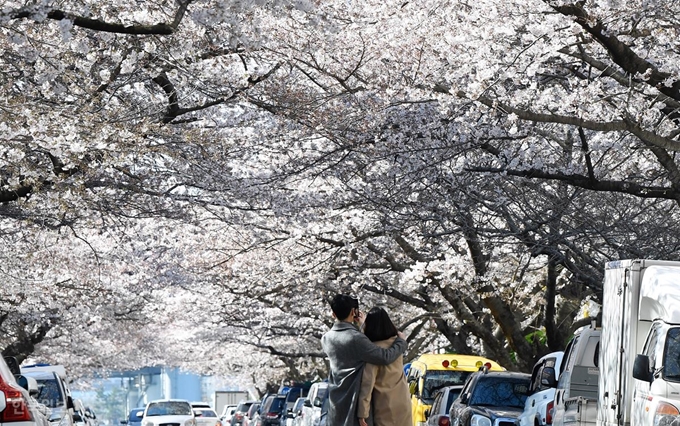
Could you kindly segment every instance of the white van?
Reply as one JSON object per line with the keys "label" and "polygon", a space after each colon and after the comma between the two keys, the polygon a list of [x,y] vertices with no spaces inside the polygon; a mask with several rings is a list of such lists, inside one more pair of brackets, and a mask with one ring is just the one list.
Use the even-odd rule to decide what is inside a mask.
{"label": "white van", "polygon": [[565,349],[555,396],[553,419],[553,426],[588,425],[595,425],[597,417],[599,370],[599,351],[601,328],[593,322],[589,327],[580,329],[574,336]]}
{"label": "white van", "polygon": [[301,416],[302,416],[301,423],[304,426],[314,426],[318,425],[321,413],[321,408],[326,395],[328,391],[328,382],[318,382],[311,385],[307,398],[303,406]]}
{"label": "white van", "polygon": [[73,418],[74,410],[74,404],[70,390],[67,385],[68,381],[65,368],[60,365],[34,364],[35,365],[21,366],[21,372],[23,376],[31,377],[37,381],[39,392],[34,398],[40,403],[46,406],[50,411],[49,420],[52,425],[59,426],[74,426]]}
{"label": "white van", "polygon": [[540,358],[533,368],[529,390],[529,395],[525,404],[524,410],[520,415],[518,419],[520,426],[544,426],[552,424],[552,417],[554,405],[554,400],[561,366],[564,353],[563,351],[556,351],[548,354]]}

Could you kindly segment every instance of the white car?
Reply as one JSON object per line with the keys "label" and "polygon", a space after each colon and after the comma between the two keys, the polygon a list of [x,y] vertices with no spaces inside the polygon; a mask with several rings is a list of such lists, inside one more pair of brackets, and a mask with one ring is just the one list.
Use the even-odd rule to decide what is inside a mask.
{"label": "white car", "polygon": [[210,408],[195,408],[194,406],[193,410],[197,426],[222,426],[222,423],[216,412]]}
{"label": "white car", "polygon": [[529,395],[525,403],[524,409],[518,419],[520,426],[546,426],[552,424],[552,412],[554,405],[554,401],[563,355],[563,351],[557,351],[543,356],[534,366],[532,371],[531,382],[529,388]]}
{"label": "white car", "polygon": [[236,411],[237,405],[235,404],[230,404],[225,406],[222,413],[220,417],[224,425],[229,425],[232,417]]}
{"label": "white car", "polygon": [[182,426],[197,426],[196,421],[191,404],[187,400],[169,399],[157,400],[149,402],[146,407],[141,422],[142,426],[159,426],[173,423]]}
{"label": "white car", "polygon": [[[17,375],[10,368],[5,360],[0,357],[0,426],[44,426],[49,424],[47,417],[48,410],[45,406],[35,402],[31,395],[36,395],[38,392],[38,385],[35,379]],[[18,364],[14,363],[15,366],[18,370]],[[24,387],[20,386],[21,382]]]}
{"label": "white car", "polygon": [[450,426],[449,411],[454,400],[460,395],[463,385],[452,385],[450,386],[445,386],[436,390],[431,408],[426,410],[427,426]]}

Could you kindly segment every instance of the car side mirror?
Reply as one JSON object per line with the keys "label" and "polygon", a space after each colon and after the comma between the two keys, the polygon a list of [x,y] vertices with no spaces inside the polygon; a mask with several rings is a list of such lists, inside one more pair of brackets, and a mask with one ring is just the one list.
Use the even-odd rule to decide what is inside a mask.
{"label": "car side mirror", "polygon": [[417,381],[413,380],[409,382],[409,391],[411,395],[416,395],[417,397]]}
{"label": "car side mirror", "polygon": [[16,376],[21,375],[21,370],[18,362],[16,358],[17,357],[9,356],[5,356],[4,359],[12,374]]}
{"label": "car side mirror", "polygon": [[461,403],[466,404],[467,404],[469,397],[468,393],[465,393],[460,395],[460,399]]}
{"label": "car side mirror", "polygon": [[430,416],[430,409],[426,409],[425,411],[424,409],[424,415],[427,420]]}
{"label": "car side mirror", "polygon": [[321,407],[322,403],[322,399],[320,397],[316,397],[313,402],[313,406],[317,407]]}
{"label": "car side mirror", "polygon": [[312,407],[312,401],[308,399],[306,399],[303,404],[306,407]]}
{"label": "car side mirror", "polygon": [[74,403],[72,398],[69,394],[66,399],[67,409],[69,409],[73,410],[74,408]]}
{"label": "car side mirror", "polygon": [[39,394],[39,390],[37,380],[31,377],[25,376],[19,374],[16,378],[17,384],[28,391],[30,396],[35,396]]}
{"label": "car side mirror", "polygon": [[557,386],[557,381],[555,378],[555,369],[552,367],[544,367],[541,380],[541,384],[549,388],[556,388]]}
{"label": "car side mirror", "polygon": [[650,367],[650,361],[648,356],[641,354],[637,354],[634,362],[633,369],[633,377],[636,379],[647,382],[652,383],[654,379],[653,374]]}

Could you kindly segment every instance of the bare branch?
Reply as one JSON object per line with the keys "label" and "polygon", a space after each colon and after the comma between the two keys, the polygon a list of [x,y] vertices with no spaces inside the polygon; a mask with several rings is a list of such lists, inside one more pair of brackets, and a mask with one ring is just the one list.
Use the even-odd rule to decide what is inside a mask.
{"label": "bare branch", "polygon": [[[90,29],[96,31],[125,34],[142,35],[170,35],[176,31],[188,7],[192,0],[185,0],[178,3],[180,4],[172,23],[162,23],[150,25],[128,25],[106,22],[101,20],[88,18],[76,15],[62,10],[54,9],[50,10],[47,14],[47,18],[60,21],[65,19],[72,21],[74,26]],[[30,8],[27,8],[13,11],[8,14],[11,19],[29,19],[37,16],[37,10]]]}

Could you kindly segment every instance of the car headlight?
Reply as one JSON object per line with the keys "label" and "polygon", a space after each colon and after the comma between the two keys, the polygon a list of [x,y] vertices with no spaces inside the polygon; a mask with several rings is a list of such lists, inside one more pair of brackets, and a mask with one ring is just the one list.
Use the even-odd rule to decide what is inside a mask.
{"label": "car headlight", "polygon": [[489,418],[482,415],[476,414],[474,414],[471,419],[470,424],[470,426],[492,426],[492,422]]}

